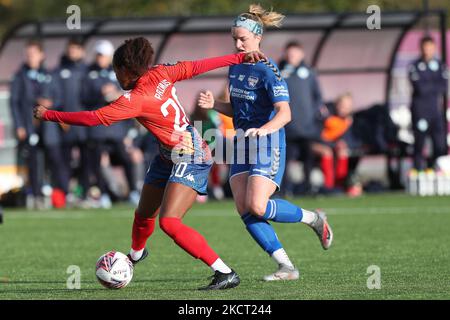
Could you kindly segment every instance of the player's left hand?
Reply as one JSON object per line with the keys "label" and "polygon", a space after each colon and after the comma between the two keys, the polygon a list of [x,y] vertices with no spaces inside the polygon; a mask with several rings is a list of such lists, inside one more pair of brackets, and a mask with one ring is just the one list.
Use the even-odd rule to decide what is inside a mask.
{"label": "player's left hand", "polygon": [[44,114],[48,109],[45,107],[41,105],[37,105],[33,110],[33,114],[36,119],[41,120],[42,120]]}
{"label": "player's left hand", "polygon": [[273,131],[273,130],[262,128],[249,128],[245,133],[245,137],[249,137],[248,136],[252,137],[261,136],[265,136],[272,133]]}
{"label": "player's left hand", "polygon": [[263,52],[257,50],[255,51],[251,51],[246,53],[244,60],[248,63],[255,63],[262,60],[267,60],[267,58]]}
{"label": "player's left hand", "polygon": [[38,98],[36,101],[38,105],[44,106],[46,108],[51,108],[53,104],[53,101],[51,99],[45,98]]}

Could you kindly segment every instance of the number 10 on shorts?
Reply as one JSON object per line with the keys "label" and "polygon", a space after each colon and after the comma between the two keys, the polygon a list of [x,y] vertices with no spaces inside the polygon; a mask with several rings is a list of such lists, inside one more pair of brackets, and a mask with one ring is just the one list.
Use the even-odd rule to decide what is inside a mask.
{"label": "number 10 on shorts", "polygon": [[181,162],[176,164],[175,165],[174,172],[174,176],[177,177],[183,177],[187,167],[187,163],[185,162]]}

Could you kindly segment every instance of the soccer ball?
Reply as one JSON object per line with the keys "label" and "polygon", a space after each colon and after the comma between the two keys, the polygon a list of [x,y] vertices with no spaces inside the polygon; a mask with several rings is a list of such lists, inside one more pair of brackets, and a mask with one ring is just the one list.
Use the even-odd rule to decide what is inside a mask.
{"label": "soccer ball", "polygon": [[105,287],[109,289],[119,289],[124,287],[129,284],[132,278],[133,274],[133,264],[126,255],[120,252],[113,251],[109,251],[103,255],[99,258],[96,264],[96,276],[99,282]]}

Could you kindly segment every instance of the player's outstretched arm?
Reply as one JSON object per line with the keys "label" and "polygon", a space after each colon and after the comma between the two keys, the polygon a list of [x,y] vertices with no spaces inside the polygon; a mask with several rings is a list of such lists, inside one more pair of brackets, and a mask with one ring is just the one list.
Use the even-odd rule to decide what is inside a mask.
{"label": "player's outstretched arm", "polygon": [[193,61],[185,61],[169,66],[165,66],[170,79],[173,82],[189,79],[203,73],[216,69],[237,64],[246,63],[255,63],[262,60],[266,60],[267,58],[261,51],[253,51],[251,52],[243,53],[239,53],[216,57]]}
{"label": "player's outstretched arm", "polygon": [[34,117],[40,120],[58,122],[72,125],[87,126],[92,126],[103,125],[108,126],[116,122],[124,120],[138,117],[141,112],[143,99],[140,95],[132,93],[127,93],[108,105],[94,111],[64,112],[49,110],[42,106],[34,107]]}
{"label": "player's outstretched arm", "polygon": [[67,112],[56,111],[45,108],[44,106],[39,105],[34,108],[33,112],[35,118],[39,120],[56,122],[68,124],[72,125],[87,126],[94,126],[101,125],[102,123],[94,111]]}
{"label": "player's outstretched arm", "polygon": [[232,65],[244,63],[255,63],[259,61],[267,59],[267,58],[262,52],[258,51],[254,51],[250,52],[244,53],[239,53],[223,56],[213,58],[209,58],[195,61],[192,62],[192,77],[209,71],[215,69]]}

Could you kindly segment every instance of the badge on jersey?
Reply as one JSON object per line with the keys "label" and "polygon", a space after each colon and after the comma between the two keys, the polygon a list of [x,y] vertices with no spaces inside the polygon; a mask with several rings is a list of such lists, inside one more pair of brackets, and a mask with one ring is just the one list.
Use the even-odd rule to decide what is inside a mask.
{"label": "badge on jersey", "polygon": [[62,79],[67,79],[71,77],[71,71],[68,69],[63,69],[60,71],[60,75]]}
{"label": "badge on jersey", "polygon": [[418,65],[418,69],[423,72],[423,71],[427,70],[425,69],[427,68],[425,63],[424,62],[420,62]]}
{"label": "badge on jersey", "polygon": [[93,79],[93,80],[98,78],[98,76],[99,76],[97,71],[93,70],[94,71],[90,71],[88,75],[89,77],[89,78]]}
{"label": "badge on jersey", "polygon": [[259,82],[259,78],[253,76],[249,76],[248,79],[248,83],[249,87],[254,88],[255,88],[256,84]]}
{"label": "badge on jersey", "polygon": [[429,69],[434,72],[438,71],[439,67],[439,65],[437,61],[433,60],[431,60],[428,64]]}
{"label": "badge on jersey", "polygon": [[308,78],[310,73],[308,69],[304,67],[300,67],[297,71],[297,74],[299,78],[304,79]]}

